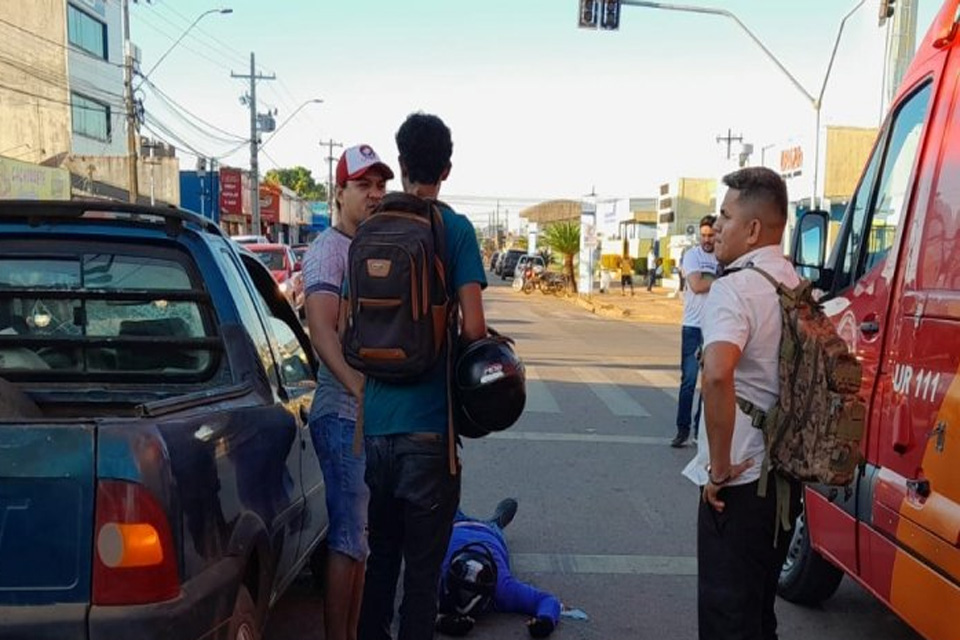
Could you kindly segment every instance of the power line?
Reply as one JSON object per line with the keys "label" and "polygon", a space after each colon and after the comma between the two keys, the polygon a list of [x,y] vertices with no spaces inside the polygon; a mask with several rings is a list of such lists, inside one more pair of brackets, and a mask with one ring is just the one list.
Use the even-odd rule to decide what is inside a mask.
{"label": "power line", "polygon": [[67,77],[56,73],[50,70],[34,67],[4,55],[0,53],[0,62],[25,74],[55,87],[65,89],[81,88],[86,93],[103,100],[109,100],[118,99],[122,101],[122,95],[103,89],[83,80],[76,80],[72,83],[68,82]]}
{"label": "power line", "polygon": [[16,24],[0,18],[0,23],[16,30],[22,33],[43,41],[66,50],[69,50],[81,55],[88,57],[103,63],[122,68],[122,64],[115,63],[95,54],[90,53],[74,46],[65,44],[45,37],[33,31],[20,26]]}
{"label": "power line", "polygon": [[[195,31],[206,36],[210,40],[218,44],[223,51],[232,55],[224,55],[224,59],[229,59],[232,63],[242,61],[246,64],[246,54],[241,52],[208,32],[200,25]],[[190,22],[189,18],[174,8],[173,6],[166,3],[157,3],[157,6],[161,6],[167,9],[172,13],[176,15],[186,24]],[[210,47],[215,49],[218,47]]]}
{"label": "power line", "polygon": [[[237,60],[243,57],[237,58],[227,55],[217,48],[213,46],[209,42],[198,37],[196,33],[200,31],[199,27],[188,31],[184,37],[195,42],[214,54],[221,58],[229,64],[235,64]],[[175,33],[183,31],[185,26],[190,29],[191,20],[184,18],[184,24],[179,24],[161,13],[155,11],[150,14],[161,20],[166,24],[173,28]]]}
{"label": "power line", "polygon": [[157,96],[174,108],[184,113],[199,122],[216,131],[229,137],[229,139],[220,139],[231,143],[238,141],[249,142],[247,138],[225,130],[207,121],[193,113],[174,100],[154,83],[148,79],[144,79],[143,82],[152,89]]}
{"label": "power line", "polygon": [[[181,43],[179,46],[185,49],[223,69],[229,70],[229,67],[214,59],[202,52],[197,50],[186,44]],[[177,38],[170,35],[170,34],[150,23],[142,20],[141,23],[156,32],[173,41]]]}
{"label": "power line", "polygon": [[[81,109],[99,112],[103,110],[93,107],[86,107],[82,105],[77,105],[71,102],[34,93],[6,85],[0,84],[0,89],[9,91],[26,96],[49,102],[67,106],[77,109]],[[111,107],[122,108],[122,105],[108,103],[104,103],[105,106]]]}
{"label": "power line", "polygon": [[271,155],[261,148],[259,151],[269,160],[273,163],[274,167],[278,169],[281,168],[281,164],[276,161]]}
{"label": "power line", "polygon": [[162,132],[176,143],[175,146],[192,151],[198,157],[209,157],[213,154],[207,153],[199,149],[185,140],[180,134],[176,132],[157,118],[154,114],[146,113],[145,118],[144,125],[152,131],[158,130]]}

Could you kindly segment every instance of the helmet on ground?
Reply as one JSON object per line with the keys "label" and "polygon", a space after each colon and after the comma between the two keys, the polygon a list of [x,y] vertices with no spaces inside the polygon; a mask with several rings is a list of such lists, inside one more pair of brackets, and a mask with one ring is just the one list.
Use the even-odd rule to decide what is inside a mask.
{"label": "helmet on ground", "polygon": [[511,346],[512,340],[490,330],[491,334],[466,346],[457,357],[454,371],[455,419],[458,431],[463,436],[473,438],[483,437],[491,432],[504,430],[514,424],[522,413],[525,403],[525,368]]}
{"label": "helmet on ground", "polygon": [[474,542],[465,545],[452,555],[448,568],[441,581],[440,612],[474,616],[491,609],[497,581],[497,566],[492,554],[482,543]]}

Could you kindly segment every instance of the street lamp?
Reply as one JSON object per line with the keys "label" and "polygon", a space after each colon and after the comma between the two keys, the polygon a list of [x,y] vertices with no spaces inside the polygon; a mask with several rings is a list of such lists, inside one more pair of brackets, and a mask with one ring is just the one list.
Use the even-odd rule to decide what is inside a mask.
{"label": "street lamp", "polygon": [[290,122],[297,113],[309,104],[316,104],[323,103],[323,100],[318,98],[314,98],[305,101],[296,108],[272,133],[264,142],[260,144],[260,149],[261,149],[272,140],[283,127]]}
{"label": "street lamp", "polygon": [[231,14],[234,10],[230,8],[220,8],[206,11],[200,14],[160,57],[146,73],[142,74],[140,84],[147,80],[151,74],[171,52],[202,19],[208,15],[217,13],[222,14]]}
{"label": "street lamp", "polygon": [[846,21],[864,4],[865,0],[860,0],[841,20],[837,35],[819,94],[816,98],[810,94],[748,27],[733,13],[727,10],[705,7],[671,4],[638,0],[622,0],[622,5],[704,14],[717,15],[732,19],[761,49],[764,53],[790,81],[799,92],[808,100],[815,111],[816,122],[815,139],[815,149],[813,181],[813,190],[811,198],[811,208],[817,208],[817,197],[820,145],[820,129],[822,101],[829,77]]}

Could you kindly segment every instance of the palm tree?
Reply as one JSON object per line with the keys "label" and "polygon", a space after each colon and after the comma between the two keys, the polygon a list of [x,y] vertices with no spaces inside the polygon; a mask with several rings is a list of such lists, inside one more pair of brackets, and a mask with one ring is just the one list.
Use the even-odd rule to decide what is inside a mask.
{"label": "palm tree", "polygon": [[555,251],[563,255],[563,272],[571,284],[573,292],[577,293],[577,286],[573,268],[573,257],[580,251],[580,223],[571,221],[560,221],[545,228],[541,237],[544,243],[549,246]]}

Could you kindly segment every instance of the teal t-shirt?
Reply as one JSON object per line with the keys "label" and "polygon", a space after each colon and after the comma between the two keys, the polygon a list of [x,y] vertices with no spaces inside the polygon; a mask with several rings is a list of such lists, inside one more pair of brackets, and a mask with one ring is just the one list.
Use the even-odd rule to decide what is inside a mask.
{"label": "teal t-shirt", "polygon": [[[448,425],[447,404],[446,357],[441,357],[431,372],[415,383],[399,385],[367,378],[364,396],[364,432],[367,437],[417,432],[445,433]],[[451,295],[467,283],[479,283],[483,288],[487,285],[485,273],[474,228],[467,218],[447,208],[442,208],[447,254],[445,262]]]}

